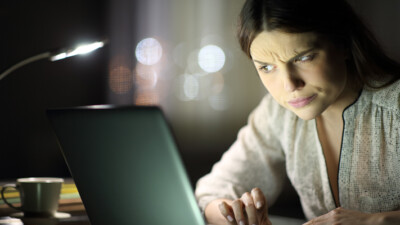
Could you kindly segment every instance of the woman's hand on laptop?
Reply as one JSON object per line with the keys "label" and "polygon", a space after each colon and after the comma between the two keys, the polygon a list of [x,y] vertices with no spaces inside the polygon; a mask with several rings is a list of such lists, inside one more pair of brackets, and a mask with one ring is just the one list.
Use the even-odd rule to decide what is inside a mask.
{"label": "woman's hand on laptop", "polygon": [[210,203],[207,207],[205,211],[205,215],[208,223],[215,224],[243,225],[272,225],[268,217],[268,208],[267,204],[266,199],[262,191],[258,188],[253,188],[251,193],[247,192],[242,195],[241,198],[235,200],[221,199],[216,200]]}

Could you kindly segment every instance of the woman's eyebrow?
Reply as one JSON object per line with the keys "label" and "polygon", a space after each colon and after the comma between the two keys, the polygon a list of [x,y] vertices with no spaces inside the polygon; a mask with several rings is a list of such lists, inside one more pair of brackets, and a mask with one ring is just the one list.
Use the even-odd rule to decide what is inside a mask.
{"label": "woman's eyebrow", "polygon": [[312,48],[305,50],[299,53],[298,54],[295,50],[296,55],[290,59],[288,60],[291,62],[299,58],[312,51],[316,50],[316,47],[312,47]]}
{"label": "woman's eyebrow", "polygon": [[[301,57],[310,52],[316,50],[316,47],[311,47],[313,48],[310,48],[306,50],[300,52],[294,51],[296,55],[288,60],[287,62],[292,62],[300,57]],[[274,63],[265,62],[254,59],[253,60],[253,61],[259,64],[266,65],[270,65]]]}

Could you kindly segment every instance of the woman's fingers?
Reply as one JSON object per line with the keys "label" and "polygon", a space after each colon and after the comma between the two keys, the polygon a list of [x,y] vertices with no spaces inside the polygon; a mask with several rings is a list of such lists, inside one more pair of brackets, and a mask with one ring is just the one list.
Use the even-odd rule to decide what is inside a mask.
{"label": "woman's fingers", "polygon": [[229,204],[224,201],[219,204],[218,206],[221,213],[232,225],[254,225],[271,224],[268,218],[268,209],[266,199],[262,191],[258,188],[253,188],[250,194],[247,192],[243,194],[241,198],[236,200]]}
{"label": "woman's fingers", "polygon": [[[253,188],[251,192],[251,195],[255,204],[255,205],[258,210],[261,209],[265,204],[266,206],[266,200],[264,195],[260,188]],[[265,207],[267,211],[267,209],[269,207]]]}
{"label": "woman's fingers", "polygon": [[251,195],[255,204],[256,208],[258,212],[258,220],[260,224],[271,224],[271,223],[268,217],[268,207],[265,196],[261,190],[262,189],[257,188],[253,188],[251,192]]}
{"label": "woman's fingers", "polygon": [[222,201],[218,206],[221,213],[231,224],[236,224],[234,217],[235,218],[231,207],[224,201]]}
{"label": "woman's fingers", "polygon": [[246,221],[245,216],[243,210],[244,210],[244,206],[243,202],[239,199],[233,201],[232,205],[232,209],[237,223],[239,225],[246,225]]}
{"label": "woman's fingers", "polygon": [[250,193],[247,192],[242,195],[241,199],[245,206],[245,210],[247,215],[248,224],[251,225],[256,225],[260,224],[258,222],[257,211],[255,207],[253,199]]}

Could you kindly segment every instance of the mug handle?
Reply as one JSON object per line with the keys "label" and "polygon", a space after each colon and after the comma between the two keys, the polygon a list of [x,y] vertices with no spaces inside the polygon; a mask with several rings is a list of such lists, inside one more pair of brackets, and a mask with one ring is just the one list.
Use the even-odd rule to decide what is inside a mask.
{"label": "mug handle", "polygon": [[17,207],[8,202],[4,196],[4,194],[5,190],[9,188],[13,188],[19,191],[18,187],[16,186],[18,185],[12,184],[5,184],[7,185],[3,185],[3,187],[1,191],[1,196],[3,200],[9,207],[19,210],[21,210],[21,207]]}

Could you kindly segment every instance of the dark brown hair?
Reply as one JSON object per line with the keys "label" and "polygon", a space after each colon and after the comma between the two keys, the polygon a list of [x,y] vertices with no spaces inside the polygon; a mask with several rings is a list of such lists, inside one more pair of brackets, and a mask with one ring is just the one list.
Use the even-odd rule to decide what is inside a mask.
{"label": "dark brown hair", "polygon": [[[351,7],[345,0],[246,0],[239,17],[237,35],[242,49],[250,59],[251,58],[250,49],[251,44],[255,37],[263,31],[271,31],[277,29],[290,33],[294,33],[313,32],[326,38],[334,44],[345,49],[349,54],[349,58],[347,63],[349,72],[356,75],[356,79],[360,82],[372,88],[378,88],[386,86],[394,82],[400,78],[400,64],[386,55],[370,30],[364,24]],[[377,86],[373,84],[372,80],[385,81],[383,84]]]}

